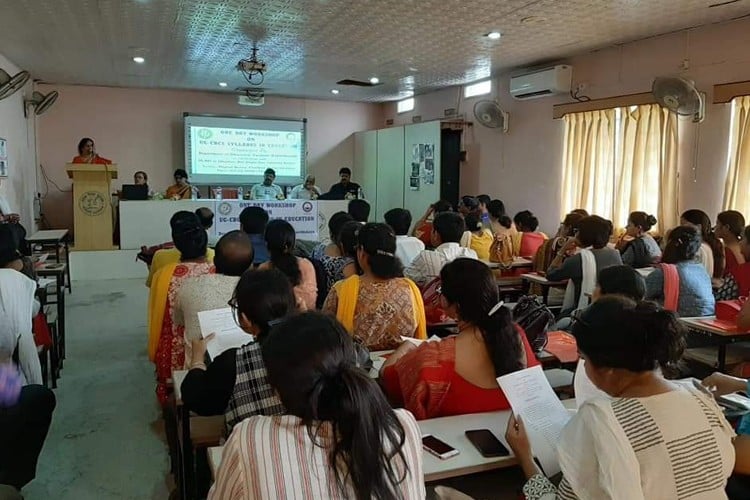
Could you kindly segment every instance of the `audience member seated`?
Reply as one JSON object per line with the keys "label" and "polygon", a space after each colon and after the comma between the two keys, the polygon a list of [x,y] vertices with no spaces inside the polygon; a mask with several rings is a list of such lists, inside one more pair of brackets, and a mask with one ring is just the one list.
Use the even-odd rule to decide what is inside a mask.
{"label": "audience member seated", "polygon": [[396,255],[404,266],[408,266],[420,252],[425,249],[425,244],[419,239],[413,236],[408,235],[412,220],[411,214],[408,210],[401,208],[395,208],[386,212],[384,215],[385,222],[391,227],[396,235]]}
{"label": "audience member seated", "polygon": [[322,256],[327,253],[332,256],[341,256],[338,243],[337,238],[340,233],[341,229],[346,222],[353,221],[353,218],[346,212],[340,211],[333,214],[328,221],[328,226],[330,242],[328,243],[319,243],[312,251],[310,257],[314,260],[321,260]]}
{"label": "audience member seated", "polygon": [[468,248],[474,251],[479,259],[489,261],[490,253],[490,248],[493,242],[494,238],[491,230],[484,228],[479,213],[469,213],[464,218],[465,225],[467,229],[463,234],[460,243],[460,247]]}
{"label": "audience member seated", "polygon": [[149,357],[156,364],[157,385],[156,392],[160,403],[164,406],[168,403],[168,382],[171,378],[173,370],[183,368],[185,364],[185,344],[184,327],[175,323],[175,308],[176,298],[181,286],[188,278],[212,273],[212,264],[206,260],[207,236],[196,215],[190,212],[185,212],[186,216],[178,218],[173,228],[173,238],[175,245],[181,256],[180,262],[166,265],[155,274],[149,297],[149,340],[148,345]]}
{"label": "audience member seated", "polygon": [[353,499],[416,500],[426,498],[422,464],[421,434],[413,416],[403,410],[392,410],[377,385],[357,363],[357,350],[346,332],[333,318],[311,312],[288,319],[272,329],[262,348],[270,383],[288,411],[287,415],[250,417],[236,426],[225,446],[215,483],[208,498],[212,500],[261,498],[266,499]]}
{"label": "audience member seated", "polygon": [[485,194],[481,194],[476,196],[479,206],[480,221],[485,229],[492,231],[490,218],[489,211],[489,205],[491,201],[491,197]]}
{"label": "audience member seated", "polygon": [[336,282],[357,274],[359,270],[357,262],[357,233],[363,225],[353,220],[348,220],[341,228],[337,237],[338,244],[337,249],[338,256],[332,256],[327,248],[320,260],[325,272],[326,278],[326,289],[330,291]]}
{"label": "audience member seated", "polygon": [[535,256],[538,249],[548,238],[546,234],[537,231],[539,223],[538,219],[528,210],[524,210],[515,215],[513,220],[518,233],[513,239],[514,243],[514,255],[529,258]]}
{"label": "audience member seated", "polygon": [[739,243],[739,248],[744,261],[735,265],[733,270],[727,272],[725,276],[721,288],[715,292],[720,300],[735,299],[741,297],[746,297],[750,296],[750,225],[743,229]]}
{"label": "audience member seated", "polygon": [[38,305],[35,300],[36,283],[17,270],[3,267],[0,271],[0,355],[6,353],[8,359],[0,359],[0,361],[9,361],[11,357],[19,369],[23,385],[30,384],[42,384],[41,366],[32,330],[32,319],[36,313],[35,309]]}
{"label": "audience member seated", "polygon": [[269,260],[269,255],[265,239],[265,230],[269,220],[269,215],[264,209],[258,206],[250,206],[243,209],[240,215],[240,229],[249,235],[254,251],[254,263],[256,266]]}
{"label": "audience member seated", "polygon": [[[612,230],[611,222],[598,216],[588,216],[578,221],[578,234],[566,243],[556,255],[547,271],[546,276],[550,281],[559,281],[570,280],[566,292],[560,317],[568,317],[573,310],[585,307],[589,301],[589,295],[594,291],[597,274],[604,268],[622,264],[620,253],[616,250],[607,246]],[[578,247],[578,253],[568,257]]]}
{"label": "audience member seated", "polygon": [[[750,498],[750,415],[746,415],[741,419],[737,429],[737,436],[734,440],[735,456],[734,475],[730,478],[726,490],[729,500],[737,500]],[[740,378],[730,376],[719,372],[716,372],[703,380],[703,385],[716,397],[736,392],[750,393],[750,381]]]}
{"label": "audience member seated", "polygon": [[696,260],[704,266],[709,276],[713,279],[720,280],[724,277],[725,261],[725,255],[723,245],[713,232],[709,216],[703,211],[695,209],[684,211],[680,218],[680,226],[688,226],[696,229],[702,240],[701,246],[695,256]]}
{"label": "audience member seated", "polygon": [[512,237],[517,231],[510,217],[506,213],[504,204],[501,200],[495,199],[488,204],[488,212],[490,220],[490,228],[494,235],[504,235],[508,234]]}
{"label": "audience member seated", "polygon": [[[0,195],[0,225],[3,225],[15,242],[16,247],[25,255],[31,255],[31,250],[26,240],[27,231],[20,222],[20,215],[14,212],[7,200],[4,196]],[[2,184],[2,178],[0,178],[0,187]]]}
{"label": "audience member seated", "polygon": [[[533,270],[541,274],[545,274],[554,258],[566,245],[570,240],[574,239],[578,231],[578,224],[585,216],[575,213],[568,213],[559,226],[558,231],[554,238],[546,240],[539,248],[533,260]],[[574,255],[577,247],[570,249],[564,258]]]}
{"label": "audience member seated", "polygon": [[663,254],[662,261],[663,265],[658,267],[646,277],[647,293],[645,298],[657,300],[662,303],[666,309],[677,312],[682,317],[708,316],[714,314],[715,302],[711,285],[711,279],[703,265],[696,261],[696,256],[701,246],[701,237],[697,230],[690,226],[679,226],[670,232]]}
{"label": "audience member seated", "polygon": [[169,200],[176,200],[189,199],[195,195],[195,197],[199,197],[199,193],[197,187],[192,186],[188,181],[188,173],[183,169],[178,169],[174,171],[174,178],[175,184],[168,187],[165,194],[165,198]]}
{"label": "audience member seated", "polygon": [[499,302],[498,288],[491,270],[483,263],[473,259],[459,258],[445,265],[441,272],[441,305],[451,317],[458,318],[459,334],[436,342],[425,342],[418,346],[406,341],[389,357],[381,370],[381,381],[388,396],[397,406],[402,406],[413,413],[417,419],[509,409],[509,403],[496,382],[497,377],[526,367],[535,366],[539,363],[530,347],[523,331],[512,322],[510,310]]}
{"label": "audience member seated", "polygon": [[473,212],[479,212],[479,201],[473,196],[466,195],[461,197],[458,204],[458,212],[463,216]]}
{"label": "audience member seated", "polygon": [[308,259],[294,256],[296,234],[291,224],[283,220],[277,219],[269,222],[266,228],[265,238],[270,256],[270,261],[260,265],[258,269],[269,269],[274,268],[280,270],[289,280],[294,288],[294,292],[301,310],[312,310],[316,309],[317,287],[315,269]]}
{"label": "audience member seated", "polygon": [[33,281],[37,281],[37,276],[32,259],[22,254],[19,248],[19,243],[15,235],[12,225],[0,223],[0,269],[12,269],[21,273]]}
{"label": "audience member seated", "polygon": [[248,235],[237,229],[224,235],[218,242],[214,259],[215,273],[206,274],[185,279],[176,294],[174,309],[174,316],[175,326],[184,327],[185,357],[185,367],[192,358],[191,347],[193,341],[201,339],[201,332],[198,316],[199,312],[225,308],[233,293],[240,277],[247,270],[251,268],[253,259],[253,248]]}
{"label": "audience member seated", "polygon": [[711,397],[694,388],[672,383],[664,378],[662,369],[679,360],[685,345],[685,331],[674,314],[660,309],[652,303],[638,303],[623,297],[602,297],[585,310],[573,325],[573,334],[586,364],[587,373],[596,386],[614,399],[594,398],[583,403],[564,429],[556,446],[563,479],[556,488],[537,468],[523,421],[512,416],[508,423],[506,437],[527,479],[523,492],[527,500],[540,500],[545,498],[634,499],[701,498],[709,499],[724,498],[724,487],[734,465],[733,431]]}
{"label": "audience member seated", "polygon": [[[35,478],[38,459],[41,453],[51,422],[56,403],[55,394],[49,389],[41,385],[24,385],[14,364],[7,362],[12,353],[5,352],[6,344],[0,339],[0,378],[3,382],[0,392],[0,463],[0,485],[8,485],[15,494]],[[0,498],[24,498],[19,496],[10,496],[0,488]],[[0,326],[0,331],[5,330],[4,326]]]}
{"label": "audience member seated", "polygon": [[267,337],[272,325],[296,311],[296,300],[290,283],[278,269],[246,271],[239,280],[229,302],[238,325],[248,334],[248,342],[240,348],[230,348],[219,355],[206,366],[205,361],[206,345],[209,339],[193,339],[192,344],[192,355],[189,365],[190,369],[181,386],[182,398],[186,408],[200,415],[225,415],[227,425],[230,430],[244,419],[254,415],[274,415],[284,413],[284,408],[268,382],[265,364],[260,350]]}
{"label": "audience member seated", "polygon": [[[599,273],[596,287],[592,296],[592,303],[604,296],[615,295],[626,297],[637,302],[643,301],[646,293],[646,287],[644,279],[635,269],[627,265],[620,265],[602,269]],[[579,358],[574,379],[574,391],[576,398],[582,401],[594,397],[609,397],[608,395],[596,387],[586,374],[585,367],[585,362],[583,358]],[[577,311],[574,316],[580,315],[581,311]]]}
{"label": "audience member seated", "polygon": [[336,283],[330,291],[323,307],[324,311],[334,315],[355,338],[371,350],[393,349],[400,345],[402,336],[426,339],[426,322],[423,302],[419,290],[413,282],[403,277],[403,267],[395,255],[396,247],[396,236],[388,225],[380,223],[368,223],[361,227],[357,235],[357,261],[363,272],[362,276],[355,275]]}
{"label": "audience member seated", "polygon": [[284,200],[284,193],[282,188],[274,183],[276,177],[275,170],[271,168],[267,168],[264,172],[264,182],[253,186],[250,191],[250,199],[255,200]]}
{"label": "audience member seated", "polygon": [[470,249],[461,247],[459,243],[465,230],[464,220],[459,214],[451,212],[442,212],[437,215],[433,222],[431,241],[434,250],[422,250],[405,270],[405,275],[412,280],[419,286],[423,287],[439,275],[444,265],[459,257],[478,258],[476,252]]}
{"label": "audience member seated", "polygon": [[[146,281],[146,286],[151,287],[154,278],[158,271],[167,266],[181,261],[181,252],[176,248],[166,248],[157,251],[153,255],[152,261],[149,267],[149,274]],[[175,226],[183,227],[186,221],[197,220],[197,215],[191,212],[185,211],[178,211],[170,218],[170,226],[172,231],[173,243],[174,241]],[[207,247],[205,257],[207,262],[212,263],[214,258],[215,250]]]}
{"label": "audience member seated", "polygon": [[348,212],[354,220],[363,224],[367,223],[369,218],[370,210],[370,204],[366,201],[362,199],[355,199],[348,202]]}
{"label": "audience member seated", "polygon": [[427,211],[424,214],[415,224],[411,235],[419,238],[426,246],[430,247],[432,246],[432,242],[431,238],[434,218],[442,212],[452,212],[453,208],[450,202],[443,200],[439,200],[428,207]]}
{"label": "audience member seated", "polygon": [[746,262],[745,256],[743,254],[740,243],[745,225],[745,218],[739,211],[729,210],[718,214],[714,234],[718,238],[723,242],[725,250],[725,274],[733,274],[740,265]]}
{"label": "audience member seated", "polygon": [[658,262],[661,258],[661,250],[658,244],[648,232],[658,220],[653,216],[641,211],[634,211],[629,216],[625,234],[617,243],[616,247],[621,253],[622,259],[624,264],[637,268],[642,268],[649,267]]}
{"label": "audience member seated", "polygon": [[207,233],[208,241],[208,245],[210,248],[214,248],[218,242],[219,236],[215,234],[211,234],[209,230],[213,227],[214,221],[214,214],[212,210],[206,207],[197,208],[195,212],[198,217],[201,225]]}

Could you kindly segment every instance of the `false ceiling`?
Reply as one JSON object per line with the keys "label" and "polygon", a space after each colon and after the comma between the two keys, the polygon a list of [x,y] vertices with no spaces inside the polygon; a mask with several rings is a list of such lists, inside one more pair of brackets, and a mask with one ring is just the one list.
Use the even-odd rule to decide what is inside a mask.
{"label": "false ceiling", "polygon": [[[0,5],[0,52],[40,80],[55,83],[134,87],[200,89],[229,92],[247,84],[235,68],[239,59],[249,56],[252,42],[257,41],[260,58],[269,65],[264,85],[267,94],[378,102],[479,79],[506,69],[548,61],[631,40],[740,17],[750,13],[750,1],[694,0],[215,0],[1,0]],[[335,82],[348,78],[366,80],[376,75],[383,84],[366,88],[337,86]],[[492,31],[502,32],[501,40],[491,40],[483,36]],[[143,64],[133,62],[134,55],[146,58]],[[227,89],[219,89],[218,82],[228,82]],[[340,90],[338,97],[331,94],[333,87]]]}

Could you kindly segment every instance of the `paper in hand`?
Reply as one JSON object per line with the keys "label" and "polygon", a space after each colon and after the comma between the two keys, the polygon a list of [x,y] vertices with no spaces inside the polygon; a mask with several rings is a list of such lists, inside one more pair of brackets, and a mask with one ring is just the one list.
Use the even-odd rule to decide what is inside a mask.
{"label": "paper in hand", "polygon": [[204,338],[213,333],[215,334],[214,338],[207,343],[207,350],[209,355],[212,360],[228,349],[240,347],[254,340],[252,336],[242,330],[235,322],[231,308],[225,308],[206,311],[198,312],[198,318],[202,337]]}
{"label": "paper in hand", "polygon": [[521,417],[526,428],[534,455],[539,461],[544,473],[549,477],[556,474],[560,471],[556,447],[563,429],[572,416],[557,397],[545,376],[540,365],[500,376],[497,380],[516,415]]}

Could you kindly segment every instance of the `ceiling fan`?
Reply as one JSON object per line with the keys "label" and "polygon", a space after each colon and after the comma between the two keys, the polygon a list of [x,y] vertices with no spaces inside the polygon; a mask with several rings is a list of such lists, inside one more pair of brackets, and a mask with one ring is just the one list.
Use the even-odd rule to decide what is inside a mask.
{"label": "ceiling fan", "polygon": [[6,71],[0,69],[0,100],[9,97],[24,86],[28,81],[30,77],[30,73],[27,71],[21,71],[11,77]]}

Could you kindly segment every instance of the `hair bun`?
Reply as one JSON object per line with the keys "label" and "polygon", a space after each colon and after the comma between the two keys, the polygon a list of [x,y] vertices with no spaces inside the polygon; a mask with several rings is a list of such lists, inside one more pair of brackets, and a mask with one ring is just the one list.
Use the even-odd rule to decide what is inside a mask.
{"label": "hair bun", "polygon": [[656,224],[657,223],[657,219],[652,215],[648,215],[646,221],[647,219],[647,223],[652,226]]}

